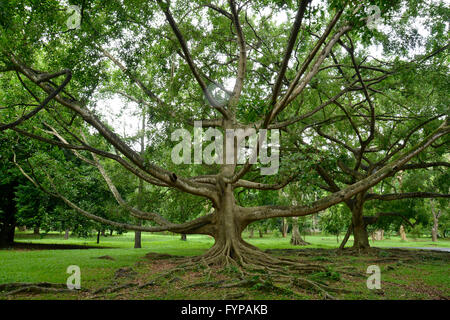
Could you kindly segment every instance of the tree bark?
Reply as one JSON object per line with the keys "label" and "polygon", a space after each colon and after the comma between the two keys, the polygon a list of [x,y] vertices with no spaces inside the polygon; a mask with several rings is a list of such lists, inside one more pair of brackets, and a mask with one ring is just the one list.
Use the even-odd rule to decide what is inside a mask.
{"label": "tree bark", "polygon": [[33,230],[33,234],[35,235],[39,235],[40,233],[40,227],[38,226],[34,226]]}
{"label": "tree bark", "polygon": [[233,190],[230,184],[223,185],[223,191],[215,209],[216,214],[214,214],[213,219],[203,232],[211,235],[215,240],[214,244],[205,254],[202,259],[208,264],[225,265],[233,264],[244,265],[248,265],[253,263],[257,260],[255,255],[265,254],[257,248],[242,240],[242,232],[250,222],[242,220],[242,215],[240,209],[236,204],[234,196]]}
{"label": "tree bark", "polygon": [[293,220],[292,225],[292,236],[290,242],[293,245],[308,245],[309,243],[303,240],[299,231],[298,221],[298,217],[293,217],[292,220]]}
{"label": "tree bark", "polygon": [[97,242],[95,243],[99,244],[100,243],[100,239],[101,231],[99,230],[97,234]]}
{"label": "tree bark", "polygon": [[370,247],[366,225],[363,217],[364,193],[357,194],[357,195],[353,204],[352,213],[352,221],[354,241],[353,248],[358,250],[371,248]]}
{"label": "tree bark", "polygon": [[142,242],[141,231],[135,231],[135,237],[134,244],[134,248],[142,248]]}
{"label": "tree bark", "polygon": [[183,241],[187,241],[187,235],[185,234],[181,234],[181,240]]}
{"label": "tree bark", "polygon": [[284,218],[282,220],[282,234],[283,238],[286,238],[287,237],[288,229],[288,225],[287,220],[288,219]]}
{"label": "tree bark", "polygon": [[71,230],[67,229],[66,228],[64,238],[65,240],[69,239],[69,231]]}
{"label": "tree bark", "polygon": [[352,224],[350,224],[347,230],[346,235],[345,235],[343,240],[340,245],[339,250],[345,249],[344,248],[349,238],[353,231],[353,227]]}
{"label": "tree bark", "polygon": [[438,237],[438,231],[439,223],[439,219],[441,215],[441,211],[440,210],[437,214],[436,212],[433,199],[429,202],[431,203],[431,208],[433,219],[433,225],[431,231],[432,237],[432,241],[435,242],[437,241]]}
{"label": "tree bark", "polygon": [[401,225],[399,231],[399,235],[400,233],[401,240],[405,241],[407,240],[405,231],[403,225]]}

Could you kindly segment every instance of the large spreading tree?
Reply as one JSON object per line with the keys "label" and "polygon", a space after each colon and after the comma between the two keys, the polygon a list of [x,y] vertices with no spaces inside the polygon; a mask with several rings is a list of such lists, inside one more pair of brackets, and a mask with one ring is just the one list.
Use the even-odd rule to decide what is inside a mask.
{"label": "large spreading tree", "polygon": [[[66,175],[58,173],[53,160],[43,158],[25,163],[15,162],[22,173],[37,186],[65,202],[69,207],[88,218],[120,228],[146,232],[170,231],[182,234],[206,234],[214,237],[216,244],[199,259],[207,264],[236,264],[244,267],[276,269],[284,264],[303,266],[267,255],[243,240],[240,233],[251,223],[271,218],[307,216],[342,202],[353,203],[352,211],[359,210],[365,197],[380,197],[370,193],[370,189],[403,169],[430,146],[445,145],[450,131],[444,101],[448,101],[447,30],[448,11],[443,2],[407,1],[218,1],[69,1],[80,10],[67,14],[58,1],[46,1],[44,5],[33,1],[14,0],[2,3],[0,26],[0,60],[1,102],[0,131],[12,130],[21,135],[72,150],[76,156],[98,169],[119,204],[137,218],[151,221],[146,225],[132,225],[96,215],[64,193],[68,183]],[[227,130],[280,130],[280,166],[274,175],[262,175],[260,162],[176,165],[169,158],[174,143],[169,139],[174,129],[185,128],[192,132],[195,121],[202,121],[202,128],[214,128],[223,133]],[[183,223],[173,223],[157,212],[147,212],[126,203],[105,167],[105,159],[113,160],[147,184],[172,189],[205,199],[211,204],[212,212]],[[99,116],[98,99],[105,92],[146,107],[147,125],[159,128],[159,135],[148,141],[144,153],[139,151]],[[295,182],[298,187],[297,205],[270,204],[254,206],[236,202],[236,195],[243,189],[255,189],[270,193],[287,187]],[[302,187],[312,184],[322,177],[330,194],[318,199],[302,201]],[[339,157],[340,170],[351,177],[338,185],[328,178],[329,163]],[[414,94],[424,81],[414,75],[418,65],[423,65],[424,71],[440,80],[438,84],[427,83],[419,100]],[[421,36],[409,21],[418,15],[427,21],[424,26],[431,34]],[[66,20],[79,18],[79,28],[67,29]],[[373,4],[379,7],[382,19],[373,22]],[[383,53],[383,59],[370,54],[377,44]],[[358,240],[358,232],[362,213],[352,223]],[[223,143],[224,154],[236,147]],[[276,156],[275,147],[272,143],[272,156]]]}

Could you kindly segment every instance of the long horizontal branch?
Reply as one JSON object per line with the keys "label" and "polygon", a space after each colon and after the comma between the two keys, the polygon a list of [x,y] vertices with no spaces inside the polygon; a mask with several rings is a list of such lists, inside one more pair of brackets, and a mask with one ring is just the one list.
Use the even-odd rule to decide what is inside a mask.
{"label": "long horizontal branch", "polygon": [[339,191],[329,195],[308,205],[292,206],[264,206],[248,208],[242,208],[245,213],[243,218],[249,222],[278,217],[288,217],[303,216],[313,214],[339,203],[347,200],[357,194],[369,189],[397,171],[399,167],[404,165],[414,157],[431,145],[435,141],[450,132],[450,127],[447,118],[441,126],[430,135],[415,146],[404,152],[393,162],[384,166],[377,171],[366,178],[359,181]]}
{"label": "long horizontal branch", "polygon": [[[136,152],[130,147],[115,133],[104,124],[93,114],[87,109],[78,104],[78,102],[66,99],[57,94],[54,99],[63,106],[67,107],[82,117],[82,119],[93,127],[113,146],[141,170],[149,174],[158,180],[170,186],[192,194],[206,197],[216,201],[214,189],[209,186],[194,182],[179,176],[145,160]],[[34,83],[38,85],[40,88],[49,93],[53,91],[52,87],[40,82],[40,77],[31,69],[25,66],[15,57],[11,54],[10,59],[15,65],[18,70]],[[90,150],[96,153],[96,149]]]}
{"label": "long horizontal branch", "polygon": [[132,231],[157,232],[167,231],[184,234],[211,234],[210,226],[214,214],[209,214],[185,223],[177,224],[170,223],[163,226],[154,227],[150,227],[135,225],[113,221],[93,214],[81,208],[64,196],[58,192],[56,187],[50,176],[46,173],[50,183],[54,189],[53,192],[48,190],[44,187],[36,180],[26,173],[24,169],[16,162],[16,158],[14,154],[13,162],[21,172],[31,183],[44,192],[54,197],[60,198],[67,205],[82,215],[92,220],[119,228]]}
{"label": "long horizontal branch", "polygon": [[367,194],[365,198],[366,201],[371,200],[391,201],[396,200],[412,198],[450,198],[450,194],[443,194],[431,192],[410,192],[408,193],[404,193],[382,194],[383,195],[371,193],[372,194]]}

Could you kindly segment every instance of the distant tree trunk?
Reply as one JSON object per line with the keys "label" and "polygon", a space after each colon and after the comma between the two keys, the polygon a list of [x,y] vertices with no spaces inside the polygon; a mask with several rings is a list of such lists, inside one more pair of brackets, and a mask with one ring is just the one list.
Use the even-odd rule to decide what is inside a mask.
{"label": "distant tree trunk", "polygon": [[102,230],[101,233],[102,236],[106,237],[106,230]]}
{"label": "distant tree trunk", "polygon": [[[143,112],[142,111],[141,126],[140,148],[140,154],[144,156],[145,148],[145,139],[146,119],[145,108],[142,108]],[[140,177],[139,179],[138,196],[138,207],[141,211],[143,208],[142,202],[143,200],[143,192],[144,190],[143,181]],[[142,236],[141,231],[135,231],[135,235],[134,248],[142,248]],[[137,224],[142,226],[142,221],[139,220]]]}
{"label": "distant tree trunk", "polygon": [[433,217],[433,224],[431,232],[432,236],[432,241],[435,242],[437,241],[438,237],[438,233],[439,219],[442,213],[442,211],[436,212],[436,211],[433,200],[430,201],[431,205],[431,209]]}
{"label": "distant tree trunk", "polygon": [[309,243],[303,240],[301,237],[299,230],[298,221],[298,217],[293,217],[292,220],[292,236],[290,242],[293,245],[308,245]]}
{"label": "distant tree trunk", "polygon": [[65,232],[64,238],[65,240],[69,239],[69,229],[66,229]]}
{"label": "distant tree trunk", "polygon": [[405,241],[407,240],[405,231],[403,225],[401,225],[399,231],[401,239]]}
{"label": "distant tree trunk", "polygon": [[26,226],[18,226],[18,230],[21,232],[27,231],[26,230]]}
{"label": "distant tree trunk", "polygon": [[185,234],[181,234],[181,240],[183,241],[187,241],[187,235]]}
{"label": "distant tree trunk", "polygon": [[317,228],[317,214],[315,214],[311,216],[312,218],[312,231],[315,235]]}
{"label": "distant tree trunk", "polygon": [[38,226],[34,226],[33,230],[33,234],[38,235],[40,234],[40,227]]}
{"label": "distant tree trunk", "polygon": [[142,248],[142,242],[141,231],[135,231],[135,237],[134,244],[134,248]]}
{"label": "distant tree trunk", "polygon": [[259,237],[262,238],[263,238],[263,231],[260,227],[260,229],[258,229],[259,233]]}
{"label": "distant tree trunk", "polygon": [[284,218],[282,220],[282,234],[283,238],[286,238],[287,237],[288,229],[288,225],[287,220],[288,219]]}
{"label": "distant tree trunk", "polygon": [[0,208],[3,212],[1,216],[2,218],[0,221],[0,247],[7,247],[11,246],[14,242],[14,237],[16,224],[16,220],[15,215],[17,211],[15,199],[15,192],[14,188],[19,184],[14,181],[6,185],[0,185]]}
{"label": "distant tree trunk", "polygon": [[100,242],[100,239],[101,231],[99,230],[97,234],[97,244],[101,243]]}
{"label": "distant tree trunk", "polygon": [[374,240],[379,241],[383,240],[384,232],[384,230],[382,229],[378,229],[380,230],[375,230],[372,234],[372,240],[374,241],[376,241]]}
{"label": "distant tree trunk", "polygon": [[114,235],[113,234],[113,230],[111,228],[110,232],[110,236]]}

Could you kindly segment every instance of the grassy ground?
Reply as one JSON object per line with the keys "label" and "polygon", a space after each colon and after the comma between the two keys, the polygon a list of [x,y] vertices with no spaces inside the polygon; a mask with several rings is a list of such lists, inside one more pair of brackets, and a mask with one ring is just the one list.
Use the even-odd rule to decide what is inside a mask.
{"label": "grassy ground", "polygon": [[[65,272],[69,265],[78,265],[81,270],[81,288],[91,290],[78,293],[36,294],[20,294],[12,296],[0,295],[4,299],[218,299],[227,298],[250,299],[320,299],[324,294],[307,288],[296,288],[286,285],[280,287],[265,283],[250,283],[246,287],[220,288],[220,281],[227,283],[239,275],[232,268],[227,270],[211,269],[200,266],[195,270],[181,271],[168,278],[158,279],[156,283],[141,289],[134,287],[113,292],[92,293],[98,289],[104,287],[130,283],[137,285],[147,283],[178,264],[178,259],[171,257],[160,259],[154,256],[145,257],[147,253],[152,252],[177,256],[192,256],[201,254],[213,244],[213,240],[207,236],[188,236],[188,241],[181,241],[178,236],[155,234],[143,236],[143,249],[133,249],[133,233],[117,236],[102,237],[100,245],[95,244],[95,238],[81,239],[75,237],[65,241],[61,234],[49,234],[42,238],[31,234],[18,233],[17,242],[28,242],[46,244],[66,244],[99,246],[93,249],[57,250],[32,250],[12,249],[0,250],[0,283],[21,282],[42,282],[65,283],[69,275]],[[449,253],[398,250],[392,249],[378,249],[367,255],[356,256],[348,252],[340,254],[335,250],[338,244],[335,237],[316,235],[305,237],[312,244],[297,252],[283,252],[275,250],[270,254],[288,256],[309,263],[319,264],[327,267],[327,271],[304,276],[334,288],[345,289],[350,292],[332,292],[335,297],[343,299],[441,299],[450,297]],[[441,240],[434,244],[428,239],[402,241],[396,238],[370,243],[378,248],[395,247],[450,247],[450,240]],[[265,238],[245,239],[263,250],[272,249],[298,249],[289,244],[289,238],[281,238],[265,234]],[[375,264],[381,268],[382,290],[370,290],[366,288],[367,267]],[[198,287],[194,284],[206,282],[217,283],[211,287]],[[121,274],[116,273],[119,268],[131,268],[133,272]],[[106,256],[110,259],[98,259]]]}

